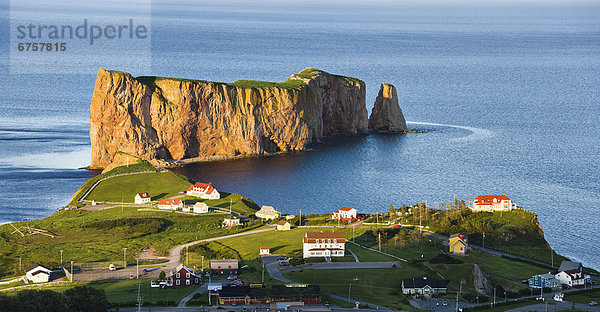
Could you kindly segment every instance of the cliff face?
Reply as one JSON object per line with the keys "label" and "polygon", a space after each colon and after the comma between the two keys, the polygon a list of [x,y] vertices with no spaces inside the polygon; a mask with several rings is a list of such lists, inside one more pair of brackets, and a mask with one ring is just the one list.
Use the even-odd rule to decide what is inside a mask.
{"label": "cliff face", "polygon": [[314,69],[306,69],[281,84],[274,83],[241,81],[230,84],[204,81],[153,77],[133,77],[126,73],[99,69],[91,103],[90,132],[92,148],[91,168],[101,168],[109,166],[118,150],[154,162],[198,158],[247,156],[306,149],[312,143],[327,136],[366,133],[368,126],[367,112],[365,106],[365,83],[357,79],[333,75]]}
{"label": "cliff face", "polygon": [[369,130],[372,132],[397,132],[406,130],[406,122],[398,102],[396,87],[390,84],[382,83],[371,114],[369,118]]}

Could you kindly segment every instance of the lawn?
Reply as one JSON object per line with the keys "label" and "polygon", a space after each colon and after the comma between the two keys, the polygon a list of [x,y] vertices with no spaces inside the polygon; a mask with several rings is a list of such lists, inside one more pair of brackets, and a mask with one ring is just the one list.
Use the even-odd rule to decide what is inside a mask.
{"label": "lawn", "polygon": [[397,269],[372,269],[350,270],[341,269],[331,270],[303,270],[284,273],[284,276],[298,282],[304,283],[319,284],[322,290],[347,298],[350,290],[350,298],[353,300],[371,303],[386,306],[391,308],[408,310],[412,309],[408,303],[408,298],[401,294],[401,283],[402,279],[423,276],[426,272],[415,266],[402,264],[402,267]]}
{"label": "lawn", "polygon": [[135,194],[145,192],[149,193],[153,200],[157,200],[174,196],[179,195],[179,191],[185,191],[191,183],[170,171],[166,170],[161,172],[143,173],[109,178],[101,182],[93,190],[87,197],[86,200],[94,200],[104,202],[120,202],[133,203]]}
{"label": "lawn", "polygon": [[[127,247],[127,262],[135,263],[134,257],[142,250],[154,245],[159,255],[166,255],[169,249],[176,245],[196,240],[235,233],[255,228],[263,224],[259,222],[224,230],[220,226],[225,215],[220,213],[212,213],[201,215],[193,215],[168,211],[141,211],[134,207],[119,207],[98,211],[87,211],[81,210],[61,211],[41,220],[17,223],[12,224],[18,227],[26,225],[50,231],[58,237],[53,238],[41,235],[22,236],[17,233],[13,234],[14,229],[8,224],[0,225],[0,248],[2,255],[0,259],[0,275],[7,276],[18,272],[20,257],[24,268],[31,263],[39,262],[51,268],[59,268],[60,250],[63,250],[63,258],[65,262],[72,260],[78,265],[83,262],[112,261],[121,261],[123,256],[123,248]],[[114,222],[114,226],[105,227]]]}
{"label": "lawn", "polygon": [[599,303],[600,303],[600,289],[596,288],[597,289],[589,290],[584,290],[571,293],[565,293],[565,295],[564,300],[587,304],[591,301],[595,301]]}
{"label": "lawn", "polygon": [[143,305],[176,305],[186,296],[193,291],[196,287],[192,286],[186,287],[176,287],[154,288],[150,287],[150,279],[130,280],[113,280],[92,282],[87,285],[97,288],[104,289],[108,299],[113,304],[121,306],[134,306],[137,301],[138,289],[138,283],[140,283],[140,294],[143,300]]}
{"label": "lawn", "polygon": [[[541,303],[533,299],[526,299],[524,300],[520,300],[515,302],[511,302],[496,304],[496,307],[491,307],[491,304],[482,305],[477,307],[463,309],[466,311],[482,311],[499,312],[503,312],[509,310],[527,306]],[[552,301],[550,304],[554,304]]]}

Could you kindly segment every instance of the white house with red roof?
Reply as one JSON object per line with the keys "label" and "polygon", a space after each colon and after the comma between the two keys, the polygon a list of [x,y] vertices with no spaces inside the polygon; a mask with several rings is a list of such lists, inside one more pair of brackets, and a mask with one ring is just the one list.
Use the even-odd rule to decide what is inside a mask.
{"label": "white house with red roof", "polygon": [[347,207],[343,207],[333,212],[332,217],[333,220],[348,221],[357,219],[357,210],[353,208]]}
{"label": "white house with red roof", "polygon": [[150,202],[151,201],[151,197],[148,193],[144,192],[145,193],[139,193],[135,195],[134,200],[135,204],[145,204]]}
{"label": "white house with red roof", "polygon": [[179,199],[163,199],[161,200],[160,200],[157,206],[160,209],[175,210],[179,210],[183,208],[183,202]]}
{"label": "white house with red roof", "polygon": [[213,187],[211,182],[207,183],[209,184],[197,182],[189,187],[186,193],[188,196],[192,196],[201,198],[206,199],[220,199],[220,193]]}
{"label": "white house with red roof", "polygon": [[570,269],[572,270],[562,271],[560,272],[555,275],[556,279],[562,284],[574,287],[584,286],[585,280],[585,278],[584,273],[576,269]]}
{"label": "white house with red roof", "polygon": [[515,208],[515,204],[505,194],[501,195],[491,195],[480,195],[475,198],[472,203],[472,211],[509,211]]}
{"label": "white house with red roof", "polygon": [[307,232],[303,239],[303,258],[318,257],[324,257],[328,258],[333,257],[343,257],[345,252],[345,236],[343,232]]}

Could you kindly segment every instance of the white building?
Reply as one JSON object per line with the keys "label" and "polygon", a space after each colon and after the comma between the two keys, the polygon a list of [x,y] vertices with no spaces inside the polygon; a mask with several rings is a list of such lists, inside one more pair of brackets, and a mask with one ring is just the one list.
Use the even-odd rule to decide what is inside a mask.
{"label": "white building", "polygon": [[255,213],[256,217],[263,219],[269,220],[273,220],[279,218],[281,214],[281,213],[277,211],[271,206],[262,206],[260,210]]}
{"label": "white building", "polygon": [[353,220],[357,218],[357,210],[353,208],[345,207],[343,207],[333,212],[332,217],[333,220],[338,220],[342,221]]}
{"label": "white building", "polygon": [[291,226],[289,222],[282,220],[276,224],[276,229],[279,231],[283,231],[290,230],[291,228]]}
{"label": "white building", "polygon": [[35,264],[26,268],[26,279],[34,283],[38,283],[47,282],[50,280],[51,270],[39,264]]}
{"label": "white building", "polygon": [[192,196],[201,198],[206,199],[220,199],[220,193],[213,187],[211,182],[207,183],[209,184],[197,182],[189,187],[186,193],[188,196]]}
{"label": "white building", "polygon": [[584,286],[585,281],[585,277],[583,273],[576,269],[571,269],[573,270],[562,271],[556,274],[555,276],[558,281],[562,284],[574,287]]}
{"label": "white building", "polygon": [[191,207],[188,205],[183,205],[182,207],[182,211],[185,212],[191,212]]}
{"label": "white building", "polygon": [[209,208],[208,205],[202,202],[198,202],[194,204],[193,208],[193,212],[198,214],[207,213],[209,212]]}
{"label": "white building", "polygon": [[135,204],[145,204],[150,203],[151,199],[151,196],[147,193],[143,192],[145,193],[139,193],[135,195],[134,200]]}
{"label": "white building", "polygon": [[261,246],[259,251],[259,255],[270,255],[270,248],[266,246]]}
{"label": "white building", "polygon": [[157,206],[159,209],[178,210],[182,209],[183,207],[183,202],[179,199],[163,199],[161,200],[160,200]]}
{"label": "white building", "polygon": [[303,258],[316,257],[343,257],[345,252],[345,237],[343,232],[307,232],[303,239]]}
{"label": "white building", "polygon": [[480,195],[475,198],[472,204],[472,211],[509,211],[517,207],[505,194],[501,195],[491,195]]}
{"label": "white building", "polygon": [[236,218],[225,218],[223,222],[223,225],[227,227],[237,226],[240,225],[240,219]]}

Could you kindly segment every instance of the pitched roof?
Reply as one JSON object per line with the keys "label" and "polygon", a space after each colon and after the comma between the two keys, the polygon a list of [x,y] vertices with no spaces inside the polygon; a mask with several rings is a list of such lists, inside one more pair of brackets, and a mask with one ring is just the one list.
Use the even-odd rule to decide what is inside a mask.
{"label": "pitched roof", "polygon": [[283,220],[282,220],[278,222],[277,225],[281,225],[282,226],[286,224],[287,223],[289,223],[287,221]]}
{"label": "pitched roof", "polygon": [[338,243],[345,243],[345,236],[343,232],[307,232],[303,240],[304,243],[314,243],[316,239],[337,239]]}
{"label": "pitched roof", "polygon": [[433,288],[446,288],[447,286],[448,281],[446,280],[440,280],[433,278],[422,277],[422,278],[403,279],[402,284],[404,288],[422,288],[426,286],[429,286]]}
{"label": "pitched roof", "polygon": [[25,268],[26,273],[27,272],[39,267],[48,271],[52,271],[50,269],[38,263],[35,263]]}
{"label": "pitched roof", "polygon": [[260,246],[261,251],[262,250],[264,250],[271,249],[269,247],[265,246]]}
{"label": "pitched roof", "polygon": [[179,264],[175,271],[170,274],[170,275],[174,275],[173,274],[181,271],[182,269],[188,272],[192,275],[196,277],[201,277],[195,273],[194,270],[182,264]]}
{"label": "pitched roof", "polygon": [[204,193],[208,195],[213,194],[211,193],[215,190],[213,186],[212,187],[212,182],[206,183],[196,182],[195,184],[191,185],[188,189],[189,192],[195,188],[199,189],[199,191]]}
{"label": "pitched roof", "polygon": [[279,212],[275,210],[272,206],[262,206],[260,210],[256,213],[265,214],[279,214]]}
{"label": "pitched roof", "polygon": [[558,271],[560,272],[562,271],[566,271],[575,269],[579,270],[582,268],[582,264],[579,262],[568,261],[564,260],[566,261],[562,261]]}
{"label": "pitched roof", "polygon": [[473,201],[479,205],[491,205],[494,201],[495,198],[496,202],[500,202],[503,200],[511,200],[505,195],[507,194],[497,195],[491,195],[487,194],[489,195],[480,195],[475,198]]}
{"label": "pitched roof", "polygon": [[460,238],[462,240],[467,241],[468,237],[467,235],[457,234],[453,234],[449,237],[449,241],[450,240],[454,238]]}
{"label": "pitched roof", "polygon": [[221,260],[210,260],[210,267],[213,269],[229,269],[227,268],[233,269],[237,269],[238,267],[238,260],[236,259],[223,259]]}
{"label": "pitched roof", "polygon": [[181,201],[180,199],[161,199],[158,204],[161,205],[179,205]]}
{"label": "pitched roof", "polygon": [[573,269],[571,270],[563,271],[570,276],[572,280],[579,280],[584,278],[584,274],[577,269]]}
{"label": "pitched roof", "polygon": [[150,198],[150,195],[148,193],[144,192],[145,193],[138,193],[137,195],[141,198]]}
{"label": "pitched roof", "polygon": [[347,207],[343,207],[339,209],[334,212],[346,211],[350,211],[354,209],[355,210],[354,208]]}

